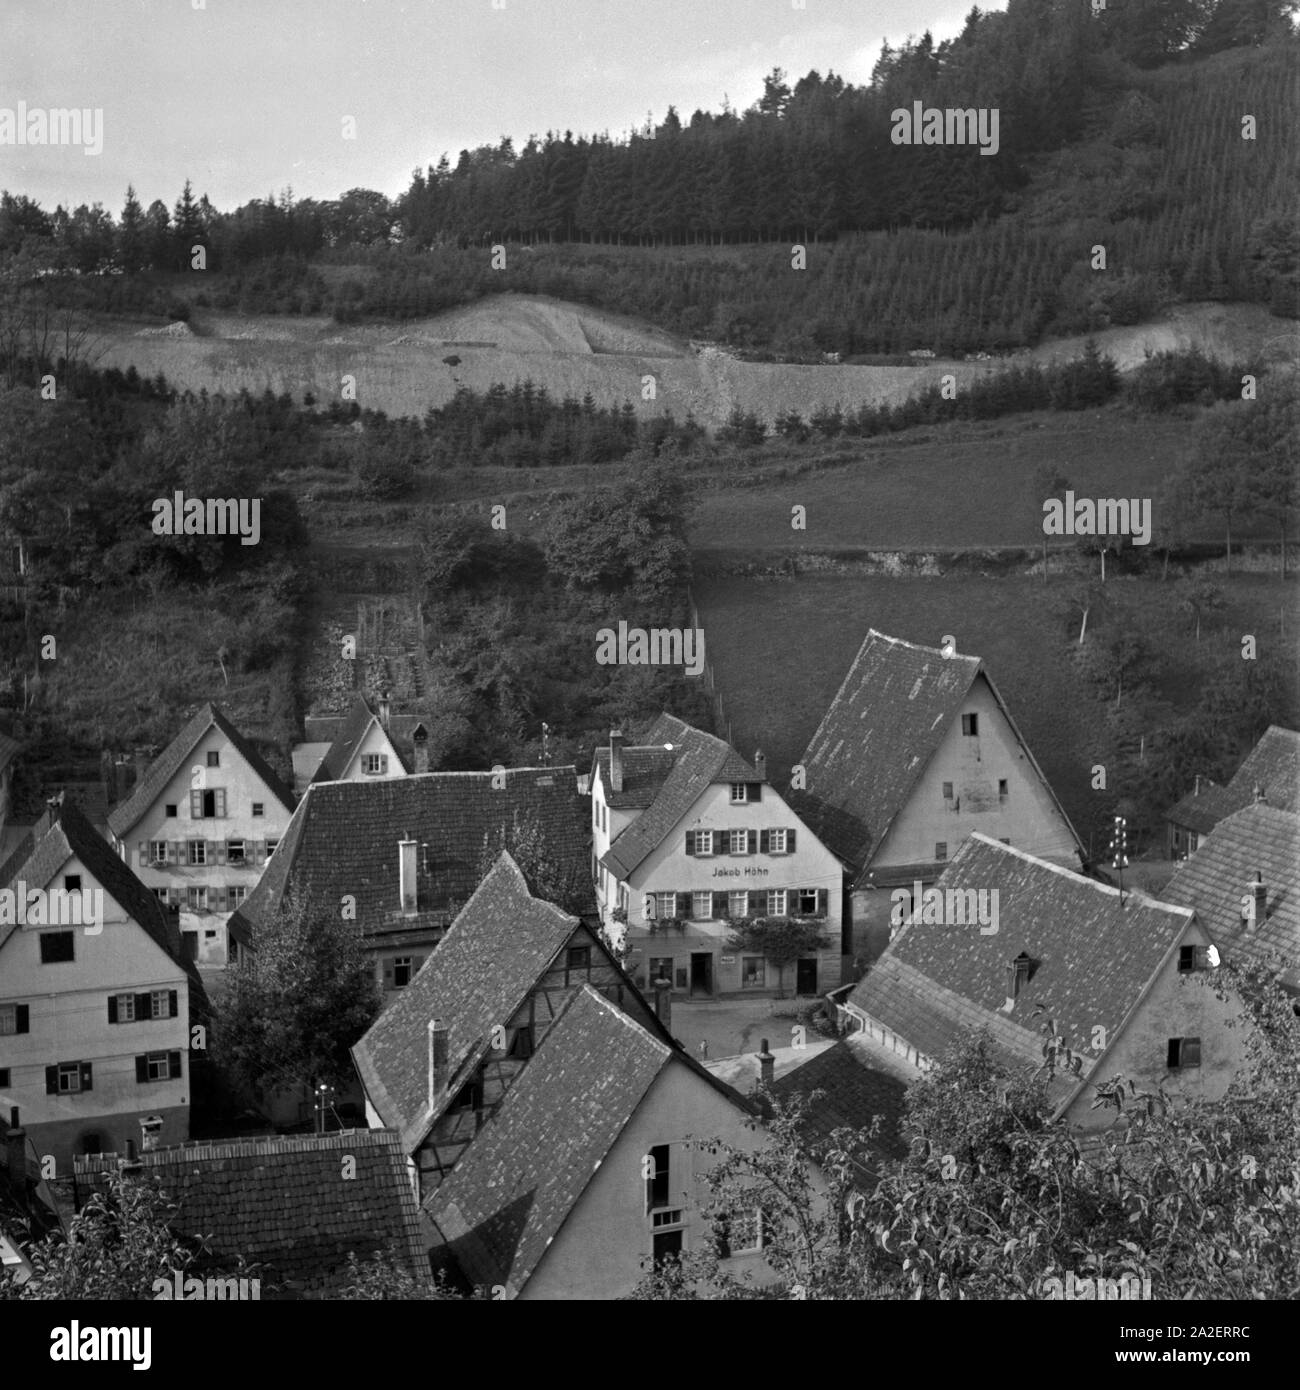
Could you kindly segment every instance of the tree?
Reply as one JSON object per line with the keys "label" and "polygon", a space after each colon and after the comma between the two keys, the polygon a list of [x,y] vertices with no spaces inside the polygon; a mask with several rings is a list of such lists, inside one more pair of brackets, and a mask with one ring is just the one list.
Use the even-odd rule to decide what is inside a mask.
{"label": "tree", "polygon": [[362,1036],[380,1010],[380,997],[372,965],[363,951],[355,922],[341,917],[339,905],[326,906],[291,894],[277,913],[259,927],[254,950],[229,972],[226,991],[213,1007],[213,1057],[234,1083],[257,1092],[293,1088],[306,1091],[319,1084],[342,1086],[353,1076],[349,1048]]}
{"label": "tree", "polygon": [[585,863],[559,862],[536,811],[522,816],[517,808],[510,824],[485,833],[478,868],[480,882],[490,872],[503,851],[508,852],[521,870],[533,895],[575,915],[591,911],[594,904],[589,868]]}
{"label": "tree", "polygon": [[778,969],[778,997],[784,997],[784,968],[801,957],[813,954],[828,947],[824,920],[793,917],[742,918],[735,922],[728,938],[728,949],[761,955]]}
{"label": "tree", "polygon": [[445,1301],[460,1300],[461,1296],[450,1287],[444,1274],[440,1271],[431,1289],[419,1283],[401,1262],[392,1248],[375,1251],[363,1260],[353,1251],[348,1254],[345,1283],[336,1297],[344,1301]]}

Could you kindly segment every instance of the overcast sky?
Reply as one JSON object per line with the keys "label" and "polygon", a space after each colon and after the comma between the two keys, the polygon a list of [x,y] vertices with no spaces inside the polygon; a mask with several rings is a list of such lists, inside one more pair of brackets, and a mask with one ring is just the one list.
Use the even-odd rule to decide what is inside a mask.
{"label": "overcast sky", "polygon": [[[326,198],[361,185],[396,195],[408,185],[411,169],[510,133],[519,148],[530,132],[621,133],[674,104],[685,120],[695,108],[718,109],[724,94],[741,110],[760,96],[763,76],[777,65],[793,76],[832,69],[851,82],[866,82],[884,39],[896,42],[929,28],[938,40],[958,32],[973,0],[809,0],[798,10],[794,0],[0,0],[0,108],[103,108],[103,152],[91,157],[80,148],[0,145],[0,187],[35,197],[46,207],[100,201],[117,216],[129,181],[145,205],[157,197],[172,206],[186,175],[223,210],[291,186],[296,196]],[[356,139],[343,139],[343,119],[356,122]]]}

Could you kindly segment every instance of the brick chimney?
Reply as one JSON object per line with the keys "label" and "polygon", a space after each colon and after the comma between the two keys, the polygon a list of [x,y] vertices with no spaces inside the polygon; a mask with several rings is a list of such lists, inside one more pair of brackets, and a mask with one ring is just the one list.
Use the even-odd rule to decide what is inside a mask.
{"label": "brick chimney", "polygon": [[124,1159],[119,1160],[118,1167],[123,1178],[130,1179],[139,1178],[143,1171],[143,1166],[138,1157],[135,1142],[128,1138],[125,1142],[126,1155]]}
{"label": "brick chimney", "polygon": [[382,694],[378,703],[378,716],[381,724],[387,732],[390,720],[390,700],[388,691],[384,691]]}
{"label": "brick chimney", "polygon": [[756,750],[753,760],[753,765],[759,781],[763,782],[767,782],[766,763],[766,758],[764,753],[760,750]]}
{"label": "brick chimney", "polygon": [[399,841],[399,889],[401,908],[404,914],[413,915],[418,909],[417,870],[417,841],[408,837]]}
{"label": "brick chimney", "polygon": [[671,1030],[671,981],[661,975],[651,982],[655,1001],[655,1014],[665,1030]]}
{"label": "brick chimney", "polygon": [[445,1097],[448,1083],[448,1029],[443,1021],[435,1018],[430,1020],[427,1026],[428,1046],[427,1078],[428,1094],[428,1105],[431,1110],[435,1109]]}
{"label": "brick chimney", "polygon": [[609,747],[610,755],[610,790],[619,793],[623,792],[623,751],[625,744],[624,736],[621,731],[611,730]]}
{"label": "brick chimney", "polygon": [[5,1136],[5,1153],[10,1182],[20,1191],[25,1184],[27,1175],[26,1164],[26,1134],[20,1123],[20,1108],[14,1105],[10,1111],[10,1124]]}
{"label": "brick chimney", "polygon": [[1253,908],[1253,916],[1252,920],[1255,926],[1262,924],[1267,918],[1267,904],[1268,890],[1260,871],[1256,870],[1255,877],[1248,886]]}
{"label": "brick chimney", "polygon": [[768,1041],[765,1037],[761,1042],[761,1048],[758,1055],[760,1066],[760,1084],[770,1085],[774,1079],[775,1058],[769,1049]]}
{"label": "brick chimney", "polygon": [[416,727],[413,733],[413,760],[414,772],[418,774],[429,772],[429,766],[428,731],[424,724],[420,722]]}
{"label": "brick chimney", "polygon": [[1253,789],[1253,800],[1257,803],[1266,802],[1266,797],[1264,789],[1261,784],[1255,783]]}

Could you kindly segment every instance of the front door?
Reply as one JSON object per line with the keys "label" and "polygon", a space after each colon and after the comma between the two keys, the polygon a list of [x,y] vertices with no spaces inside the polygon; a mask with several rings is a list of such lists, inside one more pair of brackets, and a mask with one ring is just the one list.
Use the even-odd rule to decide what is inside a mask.
{"label": "front door", "polygon": [[712,977],[712,953],[691,953],[690,996],[703,995],[711,996],[713,992]]}
{"label": "front door", "polygon": [[183,931],[182,935],[183,959],[190,961],[197,961],[199,949],[199,937],[197,931]]}
{"label": "front door", "polygon": [[818,962],[816,958],[804,958],[798,960],[797,965],[796,991],[798,995],[817,995]]}

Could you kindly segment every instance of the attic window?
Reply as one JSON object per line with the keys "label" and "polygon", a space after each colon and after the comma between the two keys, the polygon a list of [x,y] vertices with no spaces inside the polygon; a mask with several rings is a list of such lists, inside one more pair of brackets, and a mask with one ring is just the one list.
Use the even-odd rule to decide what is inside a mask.
{"label": "attic window", "polygon": [[1013,998],[1018,997],[1023,987],[1026,986],[1033,972],[1034,963],[1027,953],[1023,952],[1008,965],[1008,971],[1010,978],[1010,993]]}
{"label": "attic window", "polygon": [[165,815],[169,818],[176,818],[178,814],[178,803],[165,803]]}
{"label": "attic window", "polygon": [[962,732],[964,736],[969,736],[973,737],[978,736],[978,713],[966,713],[962,715]]}
{"label": "attic window", "polygon": [[77,874],[64,875],[64,888],[67,893],[80,892],[82,887],[81,875]]}
{"label": "attic window", "polygon": [[264,803],[258,802],[253,802],[251,806],[251,812],[252,816],[257,817],[264,815]]}
{"label": "attic window", "polygon": [[1170,1070],[1177,1070],[1201,1066],[1201,1040],[1197,1037],[1169,1038],[1167,1050],[1167,1065]]}
{"label": "attic window", "polygon": [[1208,968],[1208,948],[1202,946],[1186,945],[1180,947],[1178,968],[1180,973],[1185,973]]}
{"label": "attic window", "polygon": [[206,766],[210,768],[215,768],[220,766],[220,758],[219,751],[208,751],[206,754]]}
{"label": "attic window", "polygon": [[1005,804],[1009,795],[1009,787],[1007,779],[999,779],[998,788],[999,802]]}
{"label": "attic window", "polygon": [[739,804],[746,803],[748,799],[747,783],[734,783],[730,785],[730,799],[733,804]]}
{"label": "attic window", "polygon": [[935,860],[941,862],[946,861],[948,856],[948,851],[947,842],[936,842],[935,847]]}
{"label": "attic window", "polygon": [[952,782],[942,782],[942,796],[945,801],[950,801],[953,799],[954,789]]}
{"label": "attic window", "polygon": [[368,753],[363,756],[363,772],[367,775],[382,775],[386,774],[388,766],[387,754],[381,753]]}

